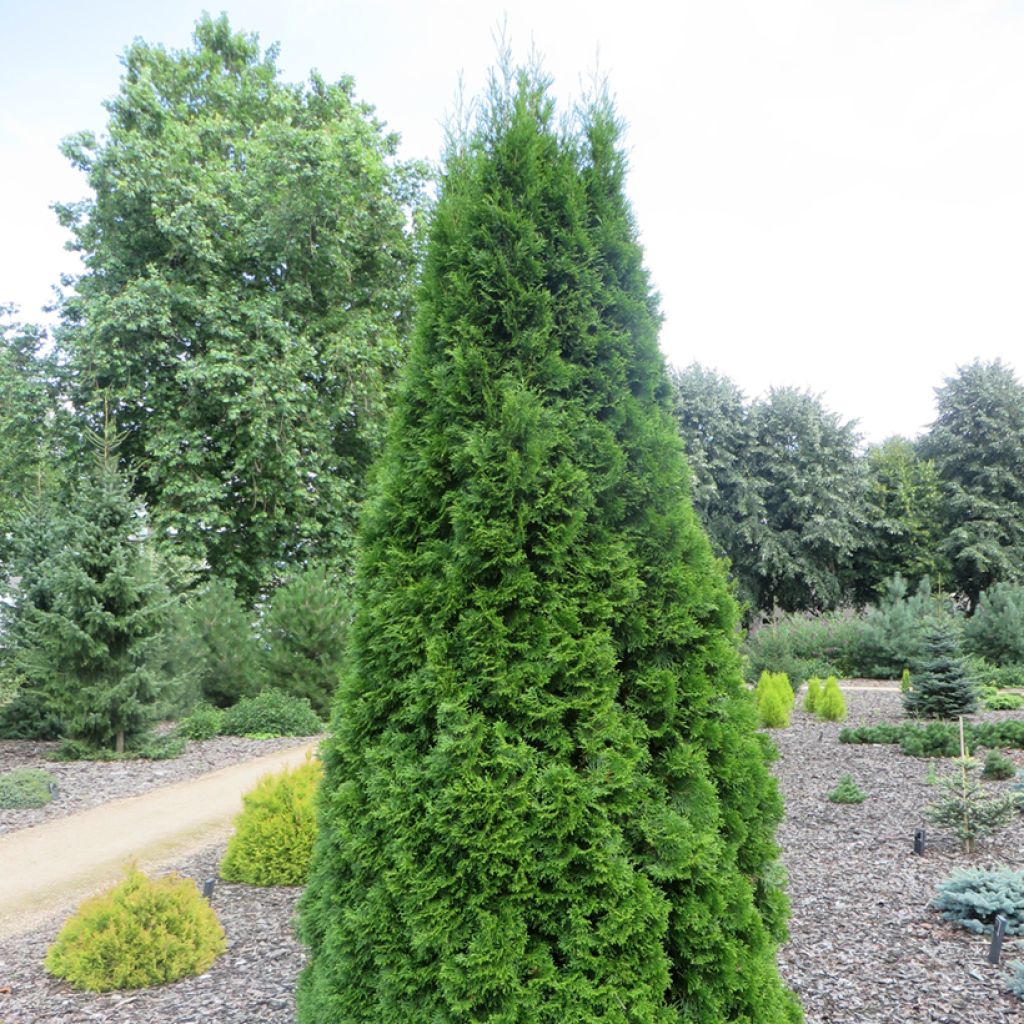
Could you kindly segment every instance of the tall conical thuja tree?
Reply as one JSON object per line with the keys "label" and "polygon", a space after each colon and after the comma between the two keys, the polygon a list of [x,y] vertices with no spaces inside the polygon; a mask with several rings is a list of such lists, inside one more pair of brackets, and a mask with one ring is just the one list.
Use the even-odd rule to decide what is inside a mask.
{"label": "tall conical thuja tree", "polygon": [[785,901],[773,879],[779,803],[741,679],[734,640],[735,606],[689,504],[685,470],[670,412],[670,390],[656,341],[658,319],[624,193],[616,123],[604,103],[580,117],[576,131],[558,131],[544,83],[526,74],[494,86],[476,131],[449,152],[424,272],[417,335],[371,502],[364,515],[349,658],[327,744],[318,847],[302,908],[302,932],[312,954],[299,988],[300,1019],[308,1024],[443,1022],[774,1022],[799,1020],[799,1010],[777,977],[773,955],[784,928]]}

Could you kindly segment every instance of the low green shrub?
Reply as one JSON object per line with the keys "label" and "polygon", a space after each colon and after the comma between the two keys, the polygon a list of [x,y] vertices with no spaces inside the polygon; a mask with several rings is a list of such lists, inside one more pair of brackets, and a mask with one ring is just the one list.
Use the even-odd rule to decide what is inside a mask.
{"label": "low green shrub", "polygon": [[1024,689],[1024,665],[1016,664],[996,665],[981,657],[973,655],[965,659],[971,676],[983,689],[990,688],[996,691],[1009,688],[1016,689]]}
{"label": "low green shrub", "polygon": [[756,623],[744,641],[743,650],[747,660],[748,680],[755,681],[764,670],[784,672],[796,687],[815,675],[823,678],[831,674],[842,676],[852,675],[860,662],[860,650],[864,631],[863,622],[855,612],[847,608],[832,612],[815,614],[807,613],[791,613],[782,615],[770,621]]}
{"label": "low green shrub", "polygon": [[838,783],[828,794],[827,799],[833,803],[846,804],[860,804],[866,799],[867,795],[857,784],[848,772],[842,776]]}
{"label": "low green shrub", "polygon": [[1006,754],[998,750],[994,750],[989,752],[985,759],[981,777],[988,780],[1002,780],[1013,778],[1016,772],[1016,765]]}
{"label": "low green shrub", "polygon": [[244,698],[234,706],[225,710],[221,728],[222,734],[240,736],[263,734],[275,736],[305,736],[317,734],[322,730],[323,724],[312,708],[308,700],[292,696],[276,690],[267,690],[253,697]]}
{"label": "low green shrub", "polygon": [[996,915],[1003,915],[1007,920],[1007,935],[1024,935],[1024,871],[1000,867],[959,869],[940,884],[938,894],[930,905],[941,912],[944,919],[978,934],[993,932]]}
{"label": "low green shrub", "polygon": [[226,880],[261,886],[291,886],[304,884],[309,869],[316,832],[315,792],[322,774],[320,761],[310,760],[298,768],[266,776],[259,781],[254,790],[243,797],[243,810],[235,822],[235,832],[230,841],[221,868],[221,876]]}
{"label": "low green shrub", "polygon": [[960,841],[965,852],[970,853],[975,850],[979,841],[990,837],[1009,825],[1019,807],[1019,798],[1015,792],[991,793],[975,778],[977,763],[972,757],[956,757],[957,771],[939,779],[940,797],[925,809],[926,818],[939,827],[954,834]]}
{"label": "low green shrub", "polygon": [[[885,724],[842,729],[838,740],[843,743],[897,743],[904,754],[919,757],[955,757],[960,753],[958,724],[947,722],[930,722],[926,724],[904,723],[896,725]],[[1024,749],[1024,722],[1015,718],[1001,721],[965,723],[964,728],[966,747],[969,753],[979,748],[995,749],[999,748]]]}
{"label": "low green shrub", "polygon": [[1011,693],[995,691],[991,693],[983,693],[982,698],[983,707],[987,710],[996,711],[1012,711],[1024,708],[1024,694]]}
{"label": "low green shrub", "polygon": [[51,785],[56,785],[56,777],[44,770],[32,768],[19,768],[0,774],[0,809],[25,809],[42,807],[52,800]]}
{"label": "low green shrub", "polygon": [[815,713],[821,696],[821,680],[816,676],[812,676],[807,683],[807,687],[803,703],[803,710],[810,713]]}
{"label": "low green shrub", "polygon": [[220,735],[223,725],[224,714],[221,709],[210,704],[203,702],[196,705],[187,717],[181,720],[176,727],[178,735],[187,739],[197,741],[208,740]]}
{"label": "low green shrub", "polygon": [[829,676],[825,683],[816,707],[816,712],[819,718],[825,721],[842,721],[846,718],[847,710],[845,699],[838,685],[838,681],[835,676]]}
{"label": "low green shrub", "polygon": [[128,749],[120,753],[106,747],[98,747],[86,741],[78,739],[66,739],[48,757],[55,761],[72,761],[89,760],[93,761],[148,760],[166,760],[181,756],[185,751],[186,743],[184,738],[174,735],[159,736],[145,735],[134,738]]}
{"label": "low green shrub", "polygon": [[155,881],[132,869],[125,880],[112,889],[82,904],[78,912],[66,922],[45,957],[45,970],[78,988],[98,992],[162,984],[205,972],[226,948],[224,932],[214,912],[191,880],[172,875]]}

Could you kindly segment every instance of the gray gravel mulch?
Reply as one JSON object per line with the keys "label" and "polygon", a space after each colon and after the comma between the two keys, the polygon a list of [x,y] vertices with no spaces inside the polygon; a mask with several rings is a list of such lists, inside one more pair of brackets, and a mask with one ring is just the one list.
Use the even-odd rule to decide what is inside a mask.
{"label": "gray gravel mulch", "polygon": [[[925,856],[912,854],[913,830],[926,825],[922,811],[937,793],[926,781],[928,761],[904,757],[892,746],[839,745],[839,725],[820,722],[798,710],[790,728],[773,732],[782,756],[776,766],[788,812],[778,835],[790,880],[791,938],[780,954],[781,971],[802,1002],[808,1024],[1024,1024],[1024,1005],[1003,990],[1003,968],[987,965],[988,940],[946,924],[928,906],[939,882],[957,867],[1001,864],[1024,868],[1024,817],[972,858],[961,853],[956,843],[929,828]],[[40,963],[60,921],[0,945],[0,988],[10,985],[10,993],[0,995],[0,1019],[7,1024],[78,1024],[128,1021],[149,1024],[272,1024],[294,1024],[293,990],[304,956],[291,928],[298,891],[218,884],[213,901],[227,932],[230,948],[205,975],[156,989],[101,996],[79,993],[43,973]],[[900,720],[898,693],[872,689],[847,692],[850,725]],[[861,805],[833,805],[825,795],[847,771],[870,796]],[[215,875],[221,847],[184,861],[179,871],[198,880]],[[937,762],[938,772],[949,771],[949,763]],[[1024,955],[1011,949],[1003,961]],[[1024,752],[1011,753],[1022,764]]]}
{"label": "gray gravel mulch", "polygon": [[222,735],[210,740],[188,742],[185,753],[177,758],[156,761],[140,759],[100,762],[87,761],[55,762],[47,759],[60,743],[23,740],[0,740],[0,772],[26,767],[45,769],[58,779],[58,796],[43,807],[31,809],[0,809],[0,835],[88,809],[109,801],[138,795],[154,788],[191,779],[213,771],[307,742],[314,738],[291,737],[257,740]]}
{"label": "gray gravel mulch", "polygon": [[[775,767],[786,804],[786,817],[779,831],[791,899],[790,940],[779,956],[782,974],[801,1000],[808,1024],[876,1024],[883,1022],[962,1024],[1023,1024],[1024,1004],[1004,990],[1005,961],[1024,958],[1024,950],[1005,947],[1002,967],[988,965],[989,938],[954,927],[928,908],[940,882],[958,867],[1005,866],[1024,868],[1024,816],[970,857],[962,853],[956,841],[939,833],[924,819],[923,809],[937,798],[937,787],[927,782],[929,761],[901,755],[895,745],[839,745],[840,724],[824,723],[798,710],[789,729],[772,731],[781,755]],[[847,692],[848,726],[901,720],[899,694],[869,689]],[[859,806],[829,803],[827,794],[848,771],[869,797]],[[926,827],[925,855],[913,854],[914,831]],[[1017,717],[1016,713],[981,713],[977,719]],[[940,776],[953,769],[948,761],[935,761]],[[1024,751],[1009,751],[1019,766],[1024,766]]]}

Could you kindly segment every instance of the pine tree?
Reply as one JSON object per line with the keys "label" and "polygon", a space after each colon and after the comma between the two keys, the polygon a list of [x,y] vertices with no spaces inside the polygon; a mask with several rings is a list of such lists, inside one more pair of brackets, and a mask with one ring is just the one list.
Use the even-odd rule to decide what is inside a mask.
{"label": "pine tree", "polygon": [[923,654],[911,664],[910,688],[902,696],[904,710],[909,716],[940,719],[952,719],[976,710],[977,692],[960,654],[956,634],[947,622],[939,621],[923,635]]}
{"label": "pine tree", "polygon": [[672,422],[670,386],[657,345],[658,316],[623,189],[624,164],[612,111],[601,101],[560,132],[544,80],[522,73],[494,83],[477,129],[450,148],[426,261],[416,336],[370,505],[364,516],[347,663],[324,756],[320,835],[300,918],[311,958],[298,987],[299,1019],[308,1023],[425,1021],[672,1022],[799,1020],[799,1010],[778,979],[773,955],[784,930],[785,900],[776,884],[774,830],[782,809],[757,736],[752,698],[743,686],[735,641],[736,605],[688,500],[686,472]]}
{"label": "pine tree", "polygon": [[41,693],[63,723],[66,735],[91,745],[123,750],[126,744],[146,730],[160,690],[159,652],[169,601],[165,586],[141,547],[145,521],[130,494],[128,482],[118,468],[109,419],[102,436],[94,438],[98,448],[96,460],[76,484],[56,530],[61,543],[44,554],[14,602],[20,628],[15,661],[33,692]]}

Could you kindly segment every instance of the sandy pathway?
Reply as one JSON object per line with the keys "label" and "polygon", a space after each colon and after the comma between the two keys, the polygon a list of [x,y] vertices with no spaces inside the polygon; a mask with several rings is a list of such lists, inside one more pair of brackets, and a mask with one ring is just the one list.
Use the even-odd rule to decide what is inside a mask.
{"label": "sandy pathway", "polygon": [[27,931],[57,914],[67,913],[76,902],[119,879],[131,860],[144,869],[153,869],[220,841],[229,834],[234,816],[241,810],[241,798],[263,774],[301,763],[317,745],[306,743],[130,798],[113,801],[33,828],[22,829],[0,837],[0,940]]}

